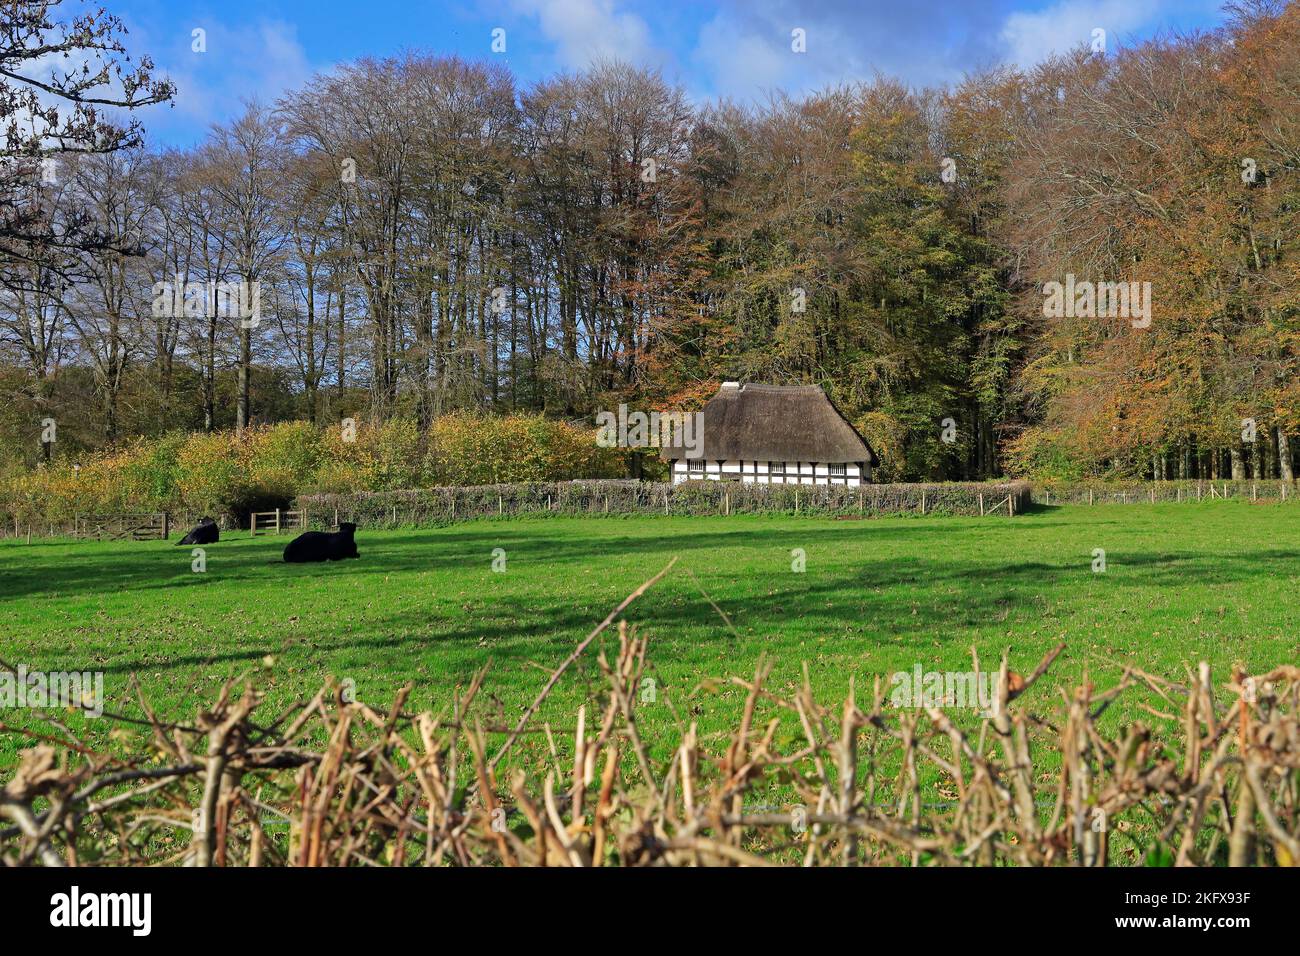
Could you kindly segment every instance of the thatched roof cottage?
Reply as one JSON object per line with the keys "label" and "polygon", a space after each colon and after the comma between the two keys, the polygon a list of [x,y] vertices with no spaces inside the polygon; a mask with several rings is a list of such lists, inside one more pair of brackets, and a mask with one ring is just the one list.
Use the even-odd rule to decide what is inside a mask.
{"label": "thatched roof cottage", "polygon": [[873,449],[838,411],[819,386],[774,386],[726,382],[704,407],[697,422],[697,433],[690,442],[677,440],[661,449],[661,457],[669,462],[673,484],[689,480],[716,480],[768,484],[834,484],[857,485],[867,482],[879,460]]}

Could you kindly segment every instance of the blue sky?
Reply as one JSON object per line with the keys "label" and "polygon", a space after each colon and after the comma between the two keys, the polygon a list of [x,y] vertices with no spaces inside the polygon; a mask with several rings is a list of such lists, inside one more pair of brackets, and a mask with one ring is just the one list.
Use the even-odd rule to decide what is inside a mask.
{"label": "blue sky", "polygon": [[[180,88],[175,107],[149,109],[142,117],[154,143],[185,146],[200,140],[211,123],[228,120],[250,96],[269,103],[319,70],[366,55],[381,57],[411,48],[505,62],[523,83],[560,70],[580,69],[596,56],[614,56],[657,67],[695,98],[761,99],[768,89],[804,91],[884,73],[920,86],[953,81],[967,71],[1002,63],[1030,65],[1051,52],[1090,42],[1095,28],[1105,30],[1109,48],[1162,32],[1212,28],[1221,22],[1220,0],[710,0],[464,0],[450,3],[443,0],[99,0],[126,22],[130,50],[147,51]],[[806,53],[793,53],[790,39],[795,28],[806,32]],[[192,30],[206,30],[206,53],[192,51]],[[506,52],[492,52],[492,31],[504,29]]]}

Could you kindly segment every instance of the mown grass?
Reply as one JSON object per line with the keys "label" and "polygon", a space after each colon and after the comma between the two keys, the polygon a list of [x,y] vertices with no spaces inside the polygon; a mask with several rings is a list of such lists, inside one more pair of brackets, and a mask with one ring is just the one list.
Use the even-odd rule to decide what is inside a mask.
{"label": "mown grass", "polygon": [[[384,706],[402,684],[415,684],[408,708],[442,710],[477,668],[491,660],[485,703],[501,722],[512,723],[565,655],[618,601],[677,556],[677,568],[624,615],[650,635],[658,698],[640,707],[641,732],[660,757],[668,756],[672,727],[695,719],[704,738],[735,727],[745,695],[722,678],[750,674],[761,653],[774,661],[773,689],[794,690],[806,660],[820,700],[842,696],[852,676],[869,693],[872,676],[913,669],[968,671],[972,644],[987,668],[1010,646],[1012,667],[1026,674],[1059,641],[1069,645],[1051,672],[1052,685],[1076,681],[1088,667],[1102,686],[1119,679],[1103,657],[1175,678],[1204,658],[1222,683],[1233,661],[1259,671],[1297,658],[1300,507],[1217,502],[1179,505],[1041,508],[1015,519],[930,516],[851,521],[780,517],[485,520],[437,529],[358,533],[361,560],[318,566],[286,565],[278,560],[287,539],[235,533],[207,550],[207,572],[192,573],[190,549],[168,543],[6,542],[0,545],[0,658],[33,669],[103,671],[108,707],[141,715],[126,693],[128,676],[136,673],[152,706],[166,718],[191,718],[226,678],[250,672],[267,694],[270,712],[314,692],[327,677],[353,680],[358,698]],[[603,687],[591,652],[561,682],[542,715],[568,728],[580,701],[597,699]],[[0,766],[11,766],[22,740],[0,733]],[[1151,719],[1121,698],[1108,720]],[[101,735],[109,722],[92,725],[77,716],[68,724]],[[1097,547],[1106,550],[1106,573],[1091,570]],[[506,572],[491,570],[495,548],[505,550]],[[792,571],[793,549],[806,553],[806,571]],[[0,721],[23,726],[31,716],[8,711]]]}

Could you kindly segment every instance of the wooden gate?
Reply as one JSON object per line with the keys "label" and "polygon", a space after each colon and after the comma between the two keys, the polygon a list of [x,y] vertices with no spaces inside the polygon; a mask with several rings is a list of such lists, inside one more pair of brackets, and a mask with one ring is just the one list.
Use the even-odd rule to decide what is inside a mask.
{"label": "wooden gate", "polygon": [[278,509],[270,512],[250,512],[250,534],[255,535],[262,533],[268,533],[279,534],[286,531],[305,529],[305,512]]}
{"label": "wooden gate", "polygon": [[166,540],[170,533],[170,520],[167,512],[157,513],[106,515],[89,515],[77,516],[74,522],[74,536],[99,540]]}

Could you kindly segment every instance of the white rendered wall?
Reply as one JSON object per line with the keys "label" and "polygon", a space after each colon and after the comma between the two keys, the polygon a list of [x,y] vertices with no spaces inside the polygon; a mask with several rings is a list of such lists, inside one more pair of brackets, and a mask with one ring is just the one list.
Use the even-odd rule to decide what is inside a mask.
{"label": "white rendered wall", "polygon": [[[690,471],[686,460],[677,460],[672,463],[672,483],[676,484],[691,480],[736,480],[746,483],[771,484],[834,484],[856,486],[870,480],[870,467],[851,463],[845,464],[845,475],[831,476],[828,463],[792,462],[780,463],[745,461],[706,461],[702,471]],[[784,465],[784,474],[777,473]]]}

